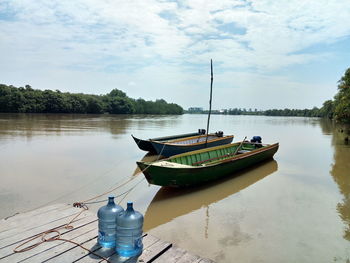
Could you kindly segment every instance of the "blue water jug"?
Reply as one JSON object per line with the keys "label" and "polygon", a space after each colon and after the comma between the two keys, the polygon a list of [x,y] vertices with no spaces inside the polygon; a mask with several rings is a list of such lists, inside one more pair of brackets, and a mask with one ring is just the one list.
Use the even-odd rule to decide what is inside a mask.
{"label": "blue water jug", "polygon": [[116,245],[116,219],[118,214],[124,210],[121,206],[115,204],[114,200],[114,196],[110,196],[107,205],[104,206],[99,209],[97,214],[98,218],[98,242],[102,247],[107,248],[114,248]]}
{"label": "blue water jug", "polygon": [[144,219],[142,214],[136,211],[134,211],[132,202],[127,202],[127,209],[119,214],[117,218],[117,230],[116,251],[120,256],[125,257],[132,257],[140,255],[142,252],[143,246],[142,241],[142,237],[143,229],[142,231],[143,223]]}

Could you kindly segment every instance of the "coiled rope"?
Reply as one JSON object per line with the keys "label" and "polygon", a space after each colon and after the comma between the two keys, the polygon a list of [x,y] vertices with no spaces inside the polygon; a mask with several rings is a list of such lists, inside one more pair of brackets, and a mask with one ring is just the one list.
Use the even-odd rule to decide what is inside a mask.
{"label": "coiled rope", "polygon": [[[106,258],[102,256],[97,254],[89,249],[74,241],[73,240],[61,238],[61,234],[59,230],[64,229],[68,230],[75,228],[71,224],[76,221],[81,214],[85,211],[89,209],[87,204],[92,204],[104,202],[108,200],[104,199],[105,200],[91,201],[100,197],[110,193],[120,188],[133,180],[138,177],[133,177],[128,180],[120,185],[117,186],[103,193],[93,197],[81,202],[77,202],[73,203],[73,207],[83,208],[83,209],[66,224],[62,226],[51,229],[36,235],[22,243],[13,249],[13,253],[19,253],[28,251],[46,242],[59,241],[68,242],[80,247],[81,248],[109,263],[111,262]],[[124,197],[117,203],[119,204],[123,201],[130,192],[136,188],[139,184],[145,180],[143,177],[139,182],[126,191],[116,196],[116,197],[120,197],[124,195]],[[40,238],[40,240],[33,244],[26,247],[22,248],[21,247],[38,238]],[[164,144],[161,151],[158,156],[156,160],[158,161],[166,145]],[[52,237],[47,238],[47,234],[48,235],[52,233],[56,233],[56,235]],[[144,169],[140,171],[143,172],[149,168],[152,165],[150,164]]]}

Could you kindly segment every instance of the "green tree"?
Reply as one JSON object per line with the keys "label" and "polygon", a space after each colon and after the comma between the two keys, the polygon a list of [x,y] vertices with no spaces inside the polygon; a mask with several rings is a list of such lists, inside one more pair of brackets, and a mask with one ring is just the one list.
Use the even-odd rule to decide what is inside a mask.
{"label": "green tree", "polygon": [[320,114],[323,118],[324,117],[331,119],[333,118],[334,110],[334,102],[332,100],[328,100],[324,102],[322,108],[320,110]]}
{"label": "green tree", "polygon": [[113,89],[108,95],[112,97],[125,97],[123,98],[128,97],[125,95],[127,94],[122,91],[117,89]]}
{"label": "green tree", "polygon": [[63,93],[58,90],[54,91],[50,90],[43,91],[34,89],[29,85],[17,88],[13,86],[8,86],[0,83],[0,112],[28,112],[61,113],[102,113],[125,114],[139,113],[146,114],[183,114],[183,108],[176,104],[168,104],[165,100],[147,101],[141,99],[135,100],[130,98],[121,90],[115,89],[106,95],[95,95],[68,93]]}
{"label": "green tree", "polygon": [[338,89],[338,93],[335,95],[335,99],[334,104],[335,104],[334,113],[335,119],[341,122],[350,122],[350,68],[348,68],[345,73],[339,81]]}
{"label": "green tree", "polygon": [[109,99],[109,113],[116,114],[129,114],[134,113],[134,108],[132,103],[131,102],[128,98],[120,97],[112,97],[110,98]]}
{"label": "green tree", "polygon": [[103,113],[103,103],[101,98],[97,96],[92,96],[92,95],[87,98],[87,107],[86,111],[87,113],[91,113],[98,114]]}

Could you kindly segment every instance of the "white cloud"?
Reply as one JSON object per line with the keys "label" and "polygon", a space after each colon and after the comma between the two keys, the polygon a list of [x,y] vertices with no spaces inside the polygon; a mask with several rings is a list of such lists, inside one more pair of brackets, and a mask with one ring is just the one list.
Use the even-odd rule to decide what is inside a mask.
{"label": "white cloud", "polygon": [[[280,76],[274,76],[275,72],[291,66],[302,65],[322,60],[326,57],[331,59],[334,54],[326,50],[310,51],[314,46],[334,43],[350,35],[350,3],[334,0],[304,1],[300,0],[282,1],[263,0],[259,1],[227,0],[217,1],[183,0],[176,2],[149,0],[127,1],[97,0],[57,1],[3,0],[0,4],[0,53],[2,61],[0,68],[0,78],[12,85],[21,78],[39,88],[46,88],[52,78],[60,82],[53,74],[67,79],[58,86],[69,85],[68,82],[79,83],[75,78],[80,78],[85,74],[95,86],[98,82],[113,86],[118,83],[134,89],[136,97],[158,94],[170,101],[174,98],[176,102],[185,106],[190,106],[192,101],[182,102],[186,99],[172,91],[175,87],[193,89],[204,84],[207,79],[209,58],[213,58],[218,78],[222,78],[222,82],[231,83],[232,75],[243,90],[265,86],[264,76],[268,78],[269,86],[276,86],[280,81]],[[312,90],[311,86],[285,76],[283,80],[288,85],[283,85],[293,99],[292,87],[297,86]],[[242,71],[255,75],[262,84],[254,84],[244,81]],[[91,90],[89,83],[81,82],[80,88],[75,86],[75,90]],[[141,88],[141,83],[146,85],[138,96],[134,87]],[[157,77],[152,80],[144,81],[152,75]],[[91,81],[90,76],[94,76],[97,81]],[[45,80],[44,72],[50,77]],[[129,83],[138,83],[137,87]],[[1,13],[5,18],[1,20]],[[42,76],[42,80],[35,76]],[[243,31],[238,33],[237,28]]]}

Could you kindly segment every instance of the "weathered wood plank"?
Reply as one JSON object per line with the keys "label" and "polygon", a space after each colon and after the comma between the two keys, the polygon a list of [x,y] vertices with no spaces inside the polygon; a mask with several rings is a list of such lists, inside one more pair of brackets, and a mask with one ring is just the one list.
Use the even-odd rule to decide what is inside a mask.
{"label": "weathered wood plank", "polygon": [[8,219],[4,218],[0,220],[0,234],[10,229],[14,226],[15,227],[27,221],[28,218],[35,217],[42,215],[44,215],[53,211],[58,211],[71,207],[70,205],[64,204],[56,204],[51,206],[43,207],[38,209],[23,213],[19,213],[7,218]]}
{"label": "weathered wood plank", "polygon": [[[0,259],[8,257],[13,255],[14,254],[13,249],[19,245],[22,242],[29,239],[29,238],[34,236],[42,232],[44,232],[50,229],[55,228],[59,225],[53,224],[48,226],[50,228],[42,229],[43,231],[32,230],[27,232],[28,235],[23,238],[20,241],[16,241],[12,243],[1,249],[0,250]],[[75,228],[71,229],[66,229],[64,228],[60,229],[60,233],[63,235],[68,232],[74,231],[79,228],[84,226],[84,225],[96,222],[95,216],[90,215],[79,219],[71,224]],[[32,244],[36,242],[34,240],[33,243],[30,244]]]}
{"label": "weathered wood plank", "polygon": [[[58,262],[74,262],[79,259],[88,255],[90,255],[88,251],[85,250],[78,246],[75,246],[68,250],[63,253],[58,254],[51,257],[45,260],[44,262],[51,262],[49,263]],[[101,247],[97,244],[97,233],[95,233],[90,240],[88,240],[80,245],[94,252],[100,250]],[[91,255],[94,258],[92,262],[96,262],[101,259],[95,256]],[[105,251],[106,254],[111,251],[111,253],[115,253],[113,249],[110,249]],[[101,250],[100,252],[101,256],[103,254]]]}
{"label": "weathered wood plank", "polygon": [[[60,229],[61,238],[75,242],[75,244],[68,241],[58,240],[50,242],[45,242],[30,250],[22,253],[14,253],[13,249],[24,241],[29,239],[48,230],[63,226],[73,219],[81,210],[72,207],[68,205],[54,205],[45,207],[9,218],[0,220],[0,259],[1,262],[32,262],[36,263],[43,262],[80,262],[89,263],[104,262],[102,258],[91,253],[92,250],[95,254],[108,258],[109,262],[120,263],[135,263],[139,262],[148,263],[152,262],[159,263],[214,263],[213,260],[200,258],[199,256],[189,254],[186,250],[176,247],[172,247],[171,243],[163,241],[149,234],[143,238],[144,249],[141,257],[131,259],[119,257],[116,253],[114,249],[105,249],[100,247],[97,243],[97,234],[98,228],[96,215],[88,211],[83,211],[79,217],[72,224],[74,229]],[[89,250],[88,252],[78,245],[80,245]],[[35,239],[31,244],[38,242]],[[55,233],[49,236],[55,236]]]}
{"label": "weathered wood plank", "polygon": [[202,259],[199,256],[190,254],[186,252],[176,263],[197,263]]}
{"label": "weathered wood plank", "polygon": [[[77,245],[70,242],[58,240],[50,242],[46,242],[35,248],[29,251],[22,253],[18,253],[12,257],[18,262],[41,262],[46,260],[58,254],[64,253],[70,249],[76,247]],[[97,236],[97,222],[92,222],[94,223],[87,224],[82,227],[73,229],[72,231],[64,233],[61,237],[66,240],[70,240],[79,244],[81,244]]]}
{"label": "weathered wood plank", "polygon": [[139,260],[141,260],[144,262],[151,262],[157,258],[170,248],[172,245],[171,243],[165,242],[161,240],[159,240],[150,246],[144,249],[142,254],[139,258]]}
{"label": "weathered wood plank", "polygon": [[[33,236],[44,232],[51,229],[64,226],[65,225],[70,222],[73,218],[79,214],[81,212],[74,212],[78,210],[70,210],[70,212],[58,219],[54,219],[51,221],[42,225],[31,228],[25,229],[24,228],[22,232],[17,233],[12,236],[0,240],[0,254],[2,250],[2,249],[17,243],[21,242],[26,239],[28,239]],[[86,211],[84,211],[74,220],[77,221],[81,220],[88,215],[90,215],[90,213]],[[59,215],[55,216],[59,218]],[[76,209],[74,208],[69,208],[72,209]]]}
{"label": "weathered wood plank", "polygon": [[202,258],[199,262],[200,263],[215,263],[215,262],[211,260],[206,258]]}
{"label": "weathered wood plank", "polygon": [[162,255],[153,261],[155,263],[176,263],[186,252],[185,250],[180,248],[176,247],[173,246],[162,254]]}
{"label": "weathered wood plank", "polygon": [[[24,222],[12,222],[13,227],[8,231],[4,232],[0,236],[0,244],[5,244],[8,243],[8,239],[18,236],[24,235],[26,231],[29,231],[34,229],[39,228],[57,221],[59,221],[62,219],[66,219],[68,223],[70,218],[72,218],[79,213],[82,209],[71,207],[58,211],[54,210],[47,214],[41,215],[38,217],[30,217],[26,218]],[[2,245],[0,245],[1,249]]]}
{"label": "weathered wood plank", "polygon": [[[95,246],[93,252],[97,254],[98,255],[111,258],[110,257],[114,256],[113,260],[118,262],[122,262],[122,260],[118,258],[114,249],[110,250],[105,249],[98,247],[100,246]],[[74,262],[85,262],[83,263],[96,262],[97,259],[98,261],[98,257],[95,256],[84,251],[85,252],[81,253],[86,255],[81,256],[73,261]],[[159,239],[151,235],[146,234],[146,236],[144,236],[143,241],[144,249],[159,241]],[[92,247],[93,243],[91,243]]]}

